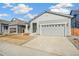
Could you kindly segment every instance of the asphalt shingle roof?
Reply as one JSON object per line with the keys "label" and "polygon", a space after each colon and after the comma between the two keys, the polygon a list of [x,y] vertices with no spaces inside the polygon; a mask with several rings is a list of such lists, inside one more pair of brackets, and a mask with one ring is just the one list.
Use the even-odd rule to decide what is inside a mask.
{"label": "asphalt shingle roof", "polygon": [[10,25],[26,25],[28,23],[17,18],[13,18],[11,22],[10,21]]}
{"label": "asphalt shingle roof", "polygon": [[8,21],[0,19],[0,24],[9,24],[11,22],[9,21]]}

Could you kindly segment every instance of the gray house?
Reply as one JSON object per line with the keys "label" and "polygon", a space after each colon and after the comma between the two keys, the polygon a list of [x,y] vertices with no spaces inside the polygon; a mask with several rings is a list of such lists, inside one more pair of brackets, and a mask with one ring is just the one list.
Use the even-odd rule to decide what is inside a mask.
{"label": "gray house", "polygon": [[67,14],[60,13],[56,12],[46,11],[42,13],[35,17],[30,21],[30,25],[29,32],[31,33],[35,33],[40,35],[51,36],[70,36],[71,34],[71,18],[72,18],[74,17]]}
{"label": "gray house", "polygon": [[10,23],[9,26],[9,30],[7,31],[11,34],[14,34],[25,33],[26,25],[29,25],[27,23],[19,19],[15,18],[13,18]]}
{"label": "gray house", "polygon": [[8,26],[10,22],[5,20],[1,20],[0,18],[0,34],[7,34],[8,32]]}

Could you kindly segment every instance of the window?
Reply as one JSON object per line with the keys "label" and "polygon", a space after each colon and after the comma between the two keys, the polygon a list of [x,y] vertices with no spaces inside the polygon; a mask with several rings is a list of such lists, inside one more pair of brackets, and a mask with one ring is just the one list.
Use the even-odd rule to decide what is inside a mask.
{"label": "window", "polygon": [[10,28],[10,33],[16,33],[16,28]]}
{"label": "window", "polygon": [[57,25],[54,26],[57,27]]}
{"label": "window", "polygon": [[48,28],[48,25],[47,26]]}
{"label": "window", "polygon": [[53,25],[48,25],[51,27]]}
{"label": "window", "polygon": [[54,27],[54,25],[51,26]]}
{"label": "window", "polygon": [[64,26],[64,24],[60,24],[60,26]]}
{"label": "window", "polygon": [[64,24],[61,25],[64,26]]}
{"label": "window", "polygon": [[44,26],[42,25],[41,25],[42,27]]}
{"label": "window", "polygon": [[4,29],[7,30],[8,30],[8,26],[4,26]]}
{"label": "window", "polygon": [[46,25],[43,26],[46,27]]}
{"label": "window", "polygon": [[57,25],[60,27],[60,24]]}

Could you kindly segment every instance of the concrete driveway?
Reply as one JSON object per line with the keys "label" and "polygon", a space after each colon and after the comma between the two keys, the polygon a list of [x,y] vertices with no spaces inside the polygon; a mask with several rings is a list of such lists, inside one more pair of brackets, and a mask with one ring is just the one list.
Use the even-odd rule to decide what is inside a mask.
{"label": "concrete driveway", "polygon": [[68,39],[69,38],[63,37],[53,37],[41,36],[37,36],[39,37],[35,39],[30,41],[30,42],[27,43],[22,46],[30,47],[36,49],[37,49],[51,53],[54,53],[60,55],[65,55],[63,56],[68,55],[66,56],[72,55],[70,56],[75,55],[79,55],[79,50],[77,50],[74,46]]}
{"label": "concrete driveway", "polygon": [[50,56],[55,55],[57,54],[53,54],[39,50],[27,47],[20,46],[13,44],[3,41],[0,41],[0,56]]}

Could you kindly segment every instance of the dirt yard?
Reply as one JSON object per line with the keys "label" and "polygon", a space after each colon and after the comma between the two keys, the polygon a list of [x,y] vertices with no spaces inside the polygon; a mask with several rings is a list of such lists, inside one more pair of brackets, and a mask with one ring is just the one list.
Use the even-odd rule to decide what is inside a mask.
{"label": "dirt yard", "polygon": [[33,38],[33,37],[30,36],[26,34],[20,34],[16,35],[4,35],[0,36],[0,40],[6,41],[12,43],[18,44],[22,44],[26,42],[27,42]]}

